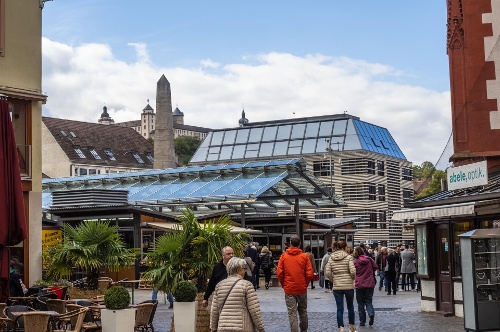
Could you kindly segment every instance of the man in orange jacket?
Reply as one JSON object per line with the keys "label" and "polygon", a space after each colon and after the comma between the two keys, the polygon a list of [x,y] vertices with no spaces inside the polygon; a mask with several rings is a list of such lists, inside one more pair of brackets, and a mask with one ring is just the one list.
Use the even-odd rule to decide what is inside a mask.
{"label": "man in orange jacket", "polygon": [[[283,288],[285,293],[285,300],[287,308],[291,332],[299,332],[299,327],[301,332],[306,332],[308,328],[307,303],[307,290],[309,282],[312,280],[313,276],[312,266],[308,257],[299,247],[301,242],[299,237],[295,235],[290,238],[290,247],[281,255],[276,272],[277,277]],[[300,323],[298,323],[297,312],[299,317]]]}

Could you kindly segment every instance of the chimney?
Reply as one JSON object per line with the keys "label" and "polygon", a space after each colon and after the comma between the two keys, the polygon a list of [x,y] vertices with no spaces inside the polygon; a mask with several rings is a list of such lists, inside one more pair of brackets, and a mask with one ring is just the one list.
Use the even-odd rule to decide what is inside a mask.
{"label": "chimney", "polygon": [[154,168],[159,169],[172,168],[176,167],[174,143],[174,136],[172,112],[172,108],[170,84],[163,74],[157,83],[156,104],[155,132],[154,145]]}

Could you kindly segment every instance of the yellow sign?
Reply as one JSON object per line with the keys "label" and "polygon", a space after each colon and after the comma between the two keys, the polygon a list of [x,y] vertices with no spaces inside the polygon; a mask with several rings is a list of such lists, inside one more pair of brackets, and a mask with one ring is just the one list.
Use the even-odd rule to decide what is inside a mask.
{"label": "yellow sign", "polygon": [[62,243],[62,231],[60,230],[42,230],[42,248],[45,249],[48,247],[50,247],[60,243]]}

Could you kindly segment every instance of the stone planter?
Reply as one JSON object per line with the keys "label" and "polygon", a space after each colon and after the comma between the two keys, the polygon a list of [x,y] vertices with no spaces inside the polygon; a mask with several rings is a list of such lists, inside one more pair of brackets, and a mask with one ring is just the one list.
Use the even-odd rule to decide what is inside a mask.
{"label": "stone planter", "polygon": [[197,306],[198,308],[197,301],[193,302],[174,302],[174,321],[175,331],[190,332],[196,332]]}
{"label": "stone planter", "polygon": [[101,309],[102,332],[134,332],[135,318],[136,308],[128,308],[126,309],[117,310],[105,309]]}

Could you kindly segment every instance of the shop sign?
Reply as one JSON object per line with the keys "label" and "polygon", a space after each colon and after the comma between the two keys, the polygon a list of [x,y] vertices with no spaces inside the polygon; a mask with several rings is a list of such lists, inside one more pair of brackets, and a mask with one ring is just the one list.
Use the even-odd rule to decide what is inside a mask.
{"label": "shop sign", "polygon": [[53,246],[57,244],[62,243],[62,231],[60,230],[42,230],[42,247],[44,248]]}
{"label": "shop sign", "polygon": [[485,185],[488,183],[487,165],[486,161],[470,164],[457,167],[449,168],[447,171],[448,189],[453,190],[472,187],[476,186]]}

